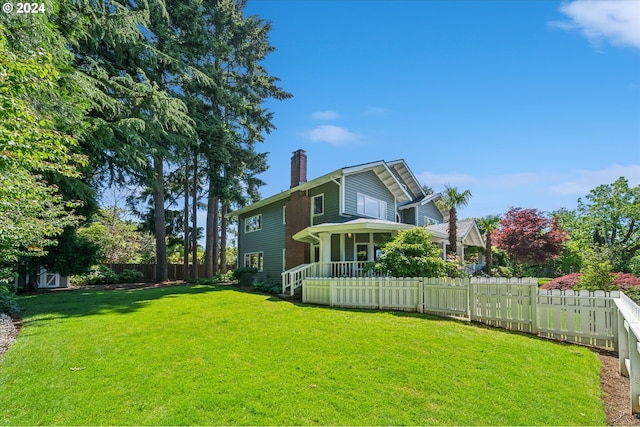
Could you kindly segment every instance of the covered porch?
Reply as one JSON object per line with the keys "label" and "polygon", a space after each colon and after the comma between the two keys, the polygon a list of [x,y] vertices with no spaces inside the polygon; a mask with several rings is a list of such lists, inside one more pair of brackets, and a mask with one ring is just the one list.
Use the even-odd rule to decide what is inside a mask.
{"label": "covered porch", "polygon": [[[308,277],[373,277],[381,274],[372,271],[371,263],[379,259],[384,244],[395,236],[399,231],[415,228],[414,224],[406,224],[377,219],[358,218],[346,220],[342,222],[324,223],[308,227],[295,234],[292,239],[310,244],[310,264],[301,265],[282,273],[282,285],[283,293],[289,291],[292,296],[295,289],[301,286],[302,280]],[[478,231],[477,236],[473,233],[473,227],[477,228],[473,222],[473,226],[459,228],[459,236],[463,237],[458,246],[464,260],[464,246],[478,243],[483,244]],[[446,259],[446,251],[448,243],[448,233],[445,225],[444,231],[427,226],[427,231],[433,235],[432,239],[441,249],[443,259]],[[465,231],[464,237],[460,235],[460,231]]]}

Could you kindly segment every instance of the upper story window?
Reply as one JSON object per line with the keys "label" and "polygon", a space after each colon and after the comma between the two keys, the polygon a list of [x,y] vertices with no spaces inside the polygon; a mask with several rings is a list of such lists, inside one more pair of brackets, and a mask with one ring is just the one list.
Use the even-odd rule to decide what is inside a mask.
{"label": "upper story window", "polygon": [[380,219],[386,219],[387,215],[387,203],[384,201],[370,197],[360,193],[357,193],[357,212],[358,214]]}
{"label": "upper story window", "polygon": [[324,214],[324,196],[325,195],[322,194],[315,196],[314,195],[311,199],[311,206],[312,214],[313,216],[320,215]]}
{"label": "upper story window", "polygon": [[263,215],[259,214],[245,219],[245,233],[248,233],[261,230],[262,226],[262,216]]}
{"label": "upper story window", "polygon": [[433,224],[438,224],[441,222],[437,220],[428,216],[424,216],[423,218],[423,222],[424,226],[435,225]]}

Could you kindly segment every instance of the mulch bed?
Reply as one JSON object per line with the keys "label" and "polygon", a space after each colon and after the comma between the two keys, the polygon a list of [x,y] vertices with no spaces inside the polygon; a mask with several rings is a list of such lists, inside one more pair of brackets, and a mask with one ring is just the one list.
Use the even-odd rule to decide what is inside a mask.
{"label": "mulch bed", "polygon": [[[640,426],[640,418],[631,414],[630,391],[629,379],[618,374],[619,366],[617,356],[613,353],[594,349],[593,351],[597,353],[602,363],[601,380],[602,399],[607,419],[607,426]],[[93,285],[45,290],[40,290],[36,292],[52,292],[86,290],[131,290],[186,285],[185,281],[177,281],[175,282],[151,283],[121,284],[103,285]],[[22,325],[21,318],[14,318],[14,324],[19,332]]]}

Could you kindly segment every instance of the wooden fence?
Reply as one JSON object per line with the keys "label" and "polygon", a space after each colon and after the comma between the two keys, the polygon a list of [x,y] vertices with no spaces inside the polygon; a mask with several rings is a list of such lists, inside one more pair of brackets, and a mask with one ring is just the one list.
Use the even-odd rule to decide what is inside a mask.
{"label": "wooden fence", "polygon": [[[117,274],[126,269],[136,270],[143,273],[143,277],[140,281],[147,282],[156,282],[156,264],[107,264],[107,266],[113,270]],[[168,280],[172,281],[181,280],[185,280],[191,276],[190,272],[193,267],[191,264],[190,267],[189,275],[184,274],[184,264],[168,264]],[[198,264],[198,277],[204,277],[204,264]]]}

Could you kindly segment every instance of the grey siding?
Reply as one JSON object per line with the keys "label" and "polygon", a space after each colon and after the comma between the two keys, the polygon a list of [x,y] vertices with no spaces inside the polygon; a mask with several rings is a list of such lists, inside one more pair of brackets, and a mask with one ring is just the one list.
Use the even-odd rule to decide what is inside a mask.
{"label": "grey siding", "polygon": [[415,213],[416,209],[414,208],[411,208],[400,211],[401,215],[401,219],[402,223],[406,224],[410,224],[414,225],[415,223]]}
{"label": "grey siding", "polygon": [[367,171],[361,173],[345,176],[345,214],[358,216],[357,209],[357,193],[361,193],[380,200],[386,201],[387,205],[387,216],[386,220],[396,222],[395,211],[395,199],[393,195],[387,188],[373,171]]}
{"label": "grey siding", "polygon": [[[333,182],[329,182],[319,186],[308,190],[308,195],[310,199],[314,196],[324,194],[324,214],[320,215],[312,216],[311,221],[311,225],[315,225],[323,223],[339,221],[340,217],[340,193],[339,186]],[[311,211],[313,213],[313,205]]]}
{"label": "grey siding", "polygon": [[[245,257],[245,253],[259,252],[263,252],[263,271],[257,274],[257,280],[265,280],[269,279],[280,283],[283,264],[283,250],[285,247],[285,226],[283,223],[283,207],[288,200],[284,199],[273,203],[246,214],[240,216],[238,223],[239,228],[238,239],[238,267],[244,267]],[[244,224],[244,220],[258,214],[262,214],[262,230],[245,233]]]}
{"label": "grey siding", "polygon": [[443,217],[439,209],[434,205],[436,204],[432,201],[418,207],[418,226],[425,226],[424,217],[427,216],[436,220],[440,223],[444,222]]}

